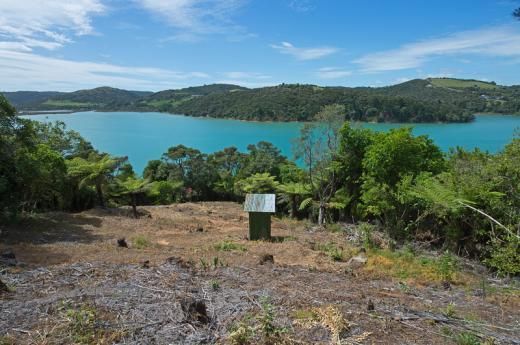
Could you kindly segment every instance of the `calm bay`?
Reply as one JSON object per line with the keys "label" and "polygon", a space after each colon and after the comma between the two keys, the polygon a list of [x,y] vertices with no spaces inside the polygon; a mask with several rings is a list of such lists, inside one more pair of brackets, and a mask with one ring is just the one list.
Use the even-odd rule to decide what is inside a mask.
{"label": "calm bay", "polygon": [[[293,122],[250,122],[234,120],[201,118],[150,112],[80,112],[69,114],[60,113],[23,116],[38,121],[63,121],[68,128],[78,132],[93,144],[96,149],[118,156],[128,156],[136,172],[141,173],[149,160],[158,159],[170,147],[180,144],[198,149],[206,153],[214,152],[230,146],[235,146],[242,151],[246,150],[248,145],[263,141],[271,142],[287,156],[292,158],[292,147],[293,139],[298,137],[301,123]],[[479,148],[486,151],[495,152],[500,150],[513,138],[515,130],[520,128],[520,116],[500,115],[477,115],[475,121],[470,123],[438,124],[387,124],[363,123],[358,125],[376,130],[385,130],[405,126],[412,126],[416,135],[428,134],[445,152],[451,147],[461,146],[468,149]]]}

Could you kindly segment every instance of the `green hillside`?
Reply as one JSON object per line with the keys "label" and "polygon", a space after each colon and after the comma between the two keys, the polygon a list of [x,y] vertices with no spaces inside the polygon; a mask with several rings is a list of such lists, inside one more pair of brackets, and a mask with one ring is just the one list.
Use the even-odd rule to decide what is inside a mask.
{"label": "green hillside", "polygon": [[191,99],[212,94],[221,94],[229,92],[233,92],[246,90],[248,89],[237,85],[227,84],[210,84],[212,85],[207,85],[177,89],[166,90],[154,93],[143,98],[134,103],[132,106],[139,109],[148,109],[168,112],[179,106],[183,103]]}
{"label": "green hillside", "polygon": [[37,91],[17,91],[15,92],[3,92],[3,95],[8,99],[10,103],[18,109],[25,109],[33,107],[37,107],[43,102],[55,97],[59,97],[67,93],[62,92],[48,91],[41,92]]}
{"label": "green hillside", "polygon": [[68,93],[44,92],[17,92],[5,93],[6,97],[13,101],[18,110],[46,110],[59,109],[113,111],[157,111],[195,116],[267,121],[309,121],[325,105],[337,103],[345,106],[346,118],[351,120],[389,122],[464,122],[471,121],[474,113],[492,113],[513,114],[520,113],[520,86],[501,86],[488,82],[448,78],[431,78],[429,79],[417,79],[390,86],[377,88],[363,87],[352,88],[344,87],[322,87],[314,85],[289,84],[251,89],[231,84],[215,84],[177,89],[166,90],[154,93],[123,90],[109,87],[102,87]]}
{"label": "green hillside", "polygon": [[151,92],[131,91],[108,87],[97,87],[99,88],[80,90],[73,92],[29,92],[25,91],[11,92],[5,92],[4,94],[13,104],[18,110],[43,110],[66,109],[116,110],[151,94]]}

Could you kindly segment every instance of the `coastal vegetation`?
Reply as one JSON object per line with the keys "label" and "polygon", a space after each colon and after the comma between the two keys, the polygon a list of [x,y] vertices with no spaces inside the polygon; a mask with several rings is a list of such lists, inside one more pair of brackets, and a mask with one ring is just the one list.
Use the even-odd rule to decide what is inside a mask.
{"label": "coastal vegetation", "polygon": [[344,114],[345,120],[356,121],[401,122],[472,122],[474,113],[487,113],[510,114],[520,113],[520,86],[500,86],[493,82],[447,78],[414,79],[413,80],[387,87],[322,87],[314,85],[290,84],[250,89],[235,85],[223,84],[216,84],[173,90],[167,90],[154,93],[123,90],[105,87],[66,93],[5,92],[5,96],[21,111],[48,110],[64,109],[73,111],[84,110],[115,111],[156,111],[194,116],[266,121],[311,121],[324,106],[338,104],[345,108]]}
{"label": "coastal vegetation", "polygon": [[426,136],[414,136],[409,128],[396,129],[383,133],[353,127],[343,120],[344,106],[336,104],[324,107],[318,114],[317,123],[304,126],[295,151],[306,166],[302,169],[267,141],[249,145],[245,153],[232,147],[210,154],[181,145],[171,147],[161,157],[148,163],[141,178],[135,173],[125,157],[115,157],[97,151],[76,132],[65,130],[63,123],[43,124],[17,117],[14,108],[2,97],[0,101],[0,210],[2,219],[14,221],[28,213],[57,210],[78,211],[97,206],[102,207],[124,205],[132,205],[134,218],[140,217],[138,205],[155,205],[192,201],[241,201],[246,193],[278,193],[278,213],[301,219],[306,218],[329,227],[337,221],[369,222],[396,243],[418,241],[459,254],[481,260],[501,274],[516,275],[520,273],[520,200],[518,190],[520,178],[520,138],[516,137],[501,151],[495,154],[455,148],[446,155]]}

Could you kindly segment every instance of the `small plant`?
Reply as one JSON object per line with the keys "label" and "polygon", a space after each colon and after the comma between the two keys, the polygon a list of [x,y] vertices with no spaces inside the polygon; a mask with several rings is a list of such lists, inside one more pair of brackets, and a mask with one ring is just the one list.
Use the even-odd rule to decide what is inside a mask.
{"label": "small plant", "polygon": [[62,331],[64,335],[68,338],[64,343],[85,344],[96,344],[105,339],[108,334],[104,330],[99,328],[99,317],[98,312],[94,307],[84,304],[82,304],[75,306],[69,303],[63,302],[59,308],[60,313],[65,322],[62,326],[65,328]]}
{"label": "small plant", "polygon": [[326,227],[325,227],[328,232],[334,233],[338,233],[343,231],[343,228],[340,224],[336,223],[329,223],[331,224],[326,224]]}
{"label": "small plant", "polygon": [[143,235],[138,235],[134,237],[132,241],[133,247],[137,249],[143,249],[147,248],[151,246],[151,242]]}
{"label": "small plant", "polygon": [[453,280],[454,275],[458,268],[458,264],[455,256],[448,251],[446,251],[440,258],[437,262],[437,269],[443,280],[449,282]]}
{"label": "small plant", "polygon": [[242,322],[238,324],[233,326],[232,327],[229,334],[229,343],[232,345],[243,345],[250,344],[251,340],[254,336],[254,329],[250,326]]}
{"label": "small plant", "polygon": [[330,243],[323,243],[315,245],[315,250],[317,250],[323,252],[329,256],[333,261],[343,261],[343,250],[337,246],[337,245],[332,242],[328,242]]}
{"label": "small plant", "polygon": [[213,290],[216,291],[220,289],[220,284],[218,280],[212,280],[210,283]]}
{"label": "small plant", "polygon": [[317,320],[317,315],[314,309],[299,309],[294,311],[291,314],[292,318],[298,320]]}
{"label": "small plant", "polygon": [[212,262],[214,270],[215,269],[219,267],[226,267],[228,266],[226,262],[225,262],[221,259],[218,257],[213,257]]}
{"label": "small plant", "polygon": [[260,303],[262,309],[262,313],[259,318],[260,323],[260,327],[263,333],[264,337],[268,339],[279,338],[282,333],[286,332],[286,329],[277,327],[274,323],[275,316],[274,309],[273,305],[270,303],[270,299],[267,297],[263,297]]}
{"label": "small plant", "polygon": [[452,302],[450,302],[446,307],[443,312],[444,315],[451,318],[452,316],[453,318],[456,314],[456,307],[454,303]]}
{"label": "small plant", "polygon": [[209,262],[203,258],[198,259],[200,260],[200,265],[203,271],[204,270],[208,270],[210,266]]}
{"label": "small plant", "polygon": [[247,250],[246,247],[240,244],[229,241],[222,241],[215,245],[215,249],[219,251],[241,251],[243,252]]}
{"label": "small plant", "polygon": [[4,336],[0,336],[0,345],[15,345],[15,339],[14,339],[10,337]]}
{"label": "small plant", "polygon": [[377,248],[377,246],[374,241],[372,236],[375,226],[371,224],[364,222],[363,222],[358,225],[358,227],[362,235],[363,245],[366,249],[372,249]]}
{"label": "small plant", "polygon": [[477,338],[474,334],[467,332],[462,332],[464,333],[460,333],[455,337],[455,341],[457,345],[480,345],[480,341],[478,337]]}
{"label": "small plant", "polygon": [[342,261],[343,259],[343,251],[340,249],[336,247],[327,253],[332,260],[337,261]]}
{"label": "small plant", "polygon": [[400,290],[404,292],[405,293],[409,293],[413,290],[411,288],[407,283],[403,282],[399,282],[398,286]]}

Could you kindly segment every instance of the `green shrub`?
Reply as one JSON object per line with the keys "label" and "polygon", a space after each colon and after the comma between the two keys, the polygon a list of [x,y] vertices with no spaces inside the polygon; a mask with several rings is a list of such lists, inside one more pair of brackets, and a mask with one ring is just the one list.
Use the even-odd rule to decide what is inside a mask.
{"label": "green shrub", "polygon": [[458,334],[455,339],[457,345],[480,345],[480,341],[478,337],[471,333],[465,332]]}
{"label": "green shrub", "polygon": [[448,251],[444,251],[446,252],[441,256],[437,262],[437,269],[443,280],[446,281],[451,282],[455,273],[458,269],[458,262],[455,256]]}
{"label": "green shrub", "polygon": [[446,307],[443,312],[444,315],[448,317],[454,317],[456,314],[456,307],[454,303],[450,302]]}
{"label": "green shrub", "polygon": [[371,224],[364,222],[363,222],[358,225],[359,231],[360,231],[362,235],[363,245],[366,249],[372,249],[377,248],[377,246],[373,240],[372,235],[375,228],[375,226]]}
{"label": "green shrub", "polygon": [[250,344],[253,337],[255,333],[253,328],[247,324],[243,322],[235,325],[231,327],[228,340],[231,345],[243,345]]}
{"label": "green shrub", "polygon": [[218,280],[212,280],[210,283],[213,290],[216,291],[220,289],[220,284]]}
{"label": "green shrub", "polygon": [[336,245],[336,244],[332,242],[327,242],[329,243],[319,243],[315,245],[314,244],[313,250],[317,250],[322,252],[328,255],[332,260],[337,261],[343,261],[343,250]]}
{"label": "green shrub", "polygon": [[274,308],[270,301],[271,300],[267,297],[261,299],[260,304],[262,308],[262,312],[260,316],[259,315],[260,327],[266,339],[274,339],[279,338],[282,334],[286,332],[286,329],[275,326],[275,317]]}
{"label": "green shrub", "polygon": [[229,241],[222,241],[215,245],[215,249],[219,251],[241,251],[243,252],[247,250],[246,247],[240,244]]}
{"label": "green shrub", "polygon": [[328,232],[334,233],[338,233],[343,231],[343,228],[340,224],[336,223],[329,223],[331,224],[327,224],[326,227],[325,227]]}
{"label": "green shrub", "polygon": [[520,274],[520,241],[517,237],[509,236],[505,242],[495,241],[492,244],[491,257],[485,260],[486,264],[494,268],[502,275],[511,275],[515,276]]}
{"label": "green shrub", "polygon": [[132,240],[133,247],[137,249],[143,249],[147,248],[151,246],[151,242],[143,235],[136,235]]}

